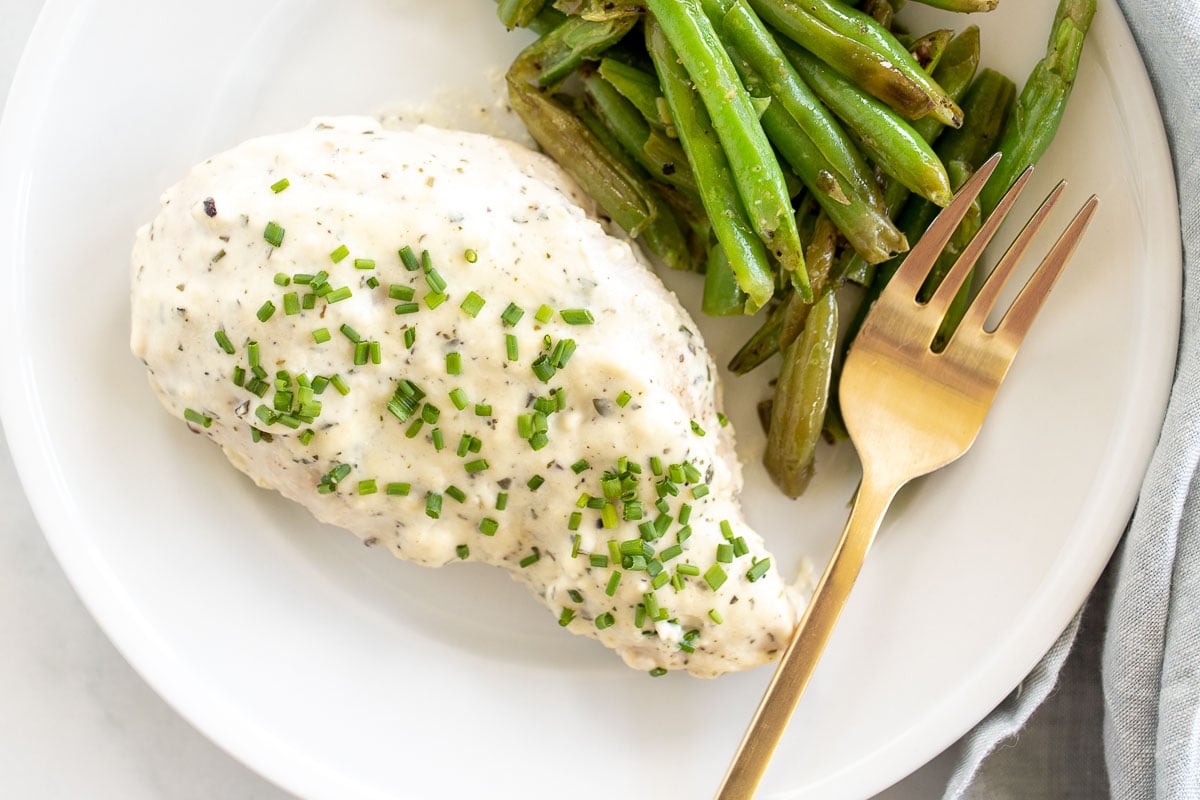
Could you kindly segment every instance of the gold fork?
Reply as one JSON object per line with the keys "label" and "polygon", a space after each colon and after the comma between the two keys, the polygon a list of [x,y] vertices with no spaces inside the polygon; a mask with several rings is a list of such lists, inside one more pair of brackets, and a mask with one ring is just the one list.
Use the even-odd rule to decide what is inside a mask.
{"label": "gold fork", "polygon": [[984,327],[1001,291],[1066,186],[1060,182],[1026,224],[988,278],[942,352],[934,352],[931,345],[952,300],[1030,178],[1032,167],[1017,179],[926,304],[916,302],[917,294],[934,262],[999,162],[998,154],[977,171],[919,240],[875,303],[845,358],[839,392],[842,414],[862,462],[863,476],[846,527],[767,689],[718,792],[718,800],[747,800],[752,797],[829,639],[887,509],[900,487],[959,458],[972,445],[1020,344],[1093,215],[1098,200],[1093,195],[1078,212],[992,332]]}

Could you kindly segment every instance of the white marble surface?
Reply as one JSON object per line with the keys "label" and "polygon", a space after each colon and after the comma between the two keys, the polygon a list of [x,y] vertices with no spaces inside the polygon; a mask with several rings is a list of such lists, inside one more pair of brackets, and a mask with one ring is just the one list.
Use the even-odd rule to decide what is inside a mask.
{"label": "white marble surface", "polygon": [[[237,762],[191,727],[145,684],[114,648],[84,608],[53,557],[26,500],[0,428],[0,643],[0,797],[27,800],[70,798],[138,800],[279,800],[291,797]],[[0,102],[6,99],[19,56],[41,6],[40,0],[0,0]],[[949,755],[943,755],[875,800],[914,800],[938,796],[951,767]]]}

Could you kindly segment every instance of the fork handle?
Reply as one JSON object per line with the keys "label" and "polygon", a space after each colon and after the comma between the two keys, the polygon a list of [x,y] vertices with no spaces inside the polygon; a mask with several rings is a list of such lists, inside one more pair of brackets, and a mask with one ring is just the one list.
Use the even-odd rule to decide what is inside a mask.
{"label": "fork handle", "polygon": [[829,640],[885,513],[903,481],[876,481],[867,470],[859,487],[844,531],[784,653],[717,793],[716,800],[749,800],[753,797],[773,754]]}

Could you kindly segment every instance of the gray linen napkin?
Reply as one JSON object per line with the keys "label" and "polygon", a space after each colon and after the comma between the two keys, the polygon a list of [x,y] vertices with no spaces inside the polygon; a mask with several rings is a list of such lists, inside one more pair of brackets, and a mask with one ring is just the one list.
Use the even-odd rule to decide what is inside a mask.
{"label": "gray linen napkin", "polygon": [[1114,561],[1083,611],[1021,686],[966,738],[944,797],[988,800],[1111,797],[1127,800],[1200,798],[1200,415],[1200,87],[1200,3],[1196,0],[1119,0],[1154,84],[1171,146],[1179,194],[1184,258],[1184,291],[1179,359],[1164,428],[1142,488],[1134,517]]}

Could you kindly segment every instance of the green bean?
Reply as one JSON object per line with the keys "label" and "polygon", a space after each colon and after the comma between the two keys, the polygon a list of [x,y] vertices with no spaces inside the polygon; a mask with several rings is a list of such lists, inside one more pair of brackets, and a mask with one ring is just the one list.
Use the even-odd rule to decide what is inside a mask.
{"label": "green bean", "polygon": [[[924,71],[933,74],[947,46],[954,36],[954,31],[947,29],[940,29],[931,32],[913,41],[907,48]],[[924,118],[938,119],[928,115]],[[957,98],[950,96],[957,102]]]}
{"label": "green bean", "polygon": [[522,74],[531,78],[534,84],[541,88],[553,87],[560,83],[580,66],[584,60],[596,57],[624,37],[637,21],[638,17],[633,13],[599,22],[594,22],[578,17],[568,17],[559,25],[543,35],[520,54],[519,59],[524,62]]}
{"label": "green bean", "polygon": [[933,105],[927,112],[913,115],[913,119],[930,114],[941,120],[946,126],[957,127],[962,124],[962,112],[957,105],[921,66],[910,52],[885,28],[869,16],[854,8],[836,0],[804,0],[804,8],[821,22],[845,36],[852,37],[865,44],[890,63],[924,91]]}
{"label": "green bean", "polygon": [[764,464],[776,485],[789,497],[798,497],[807,486],[813,474],[816,446],[820,439],[832,384],[832,366],[837,345],[838,313],[836,293],[830,289],[820,294],[808,316],[801,335],[783,351],[783,367],[776,386],[764,460]]}
{"label": "green bean", "polygon": [[907,242],[882,209],[855,196],[852,188],[846,185],[836,176],[813,143],[781,106],[772,103],[763,114],[762,122],[771,140],[792,169],[800,177],[826,214],[831,218],[853,248],[869,263],[877,263],[907,249]]}
{"label": "green bean", "polygon": [[679,143],[652,129],[634,105],[623,97],[615,88],[598,73],[592,72],[582,78],[585,95],[591,102],[595,112],[616,137],[622,146],[654,179],[663,181],[677,188],[686,199],[699,205],[700,200],[694,177],[683,150]]}
{"label": "green bean", "polygon": [[655,200],[641,180],[607,149],[569,109],[531,86],[526,76],[521,74],[527,67],[519,58],[508,74],[508,92],[511,105],[539,145],[571,175],[612,219],[632,237],[637,237],[653,220],[656,214]]}
{"label": "green bean", "polygon": [[599,73],[636,107],[650,125],[659,130],[665,130],[669,125],[662,118],[663,103],[662,92],[657,79],[654,75],[615,59],[606,57],[601,59],[598,68]]}
{"label": "green bean", "polygon": [[781,104],[806,133],[838,175],[856,187],[858,195],[880,206],[882,201],[878,185],[865,161],[837,121],[790,65],[775,39],[746,3],[739,0],[706,0],[705,8],[719,14],[718,33],[729,49],[736,51],[735,68],[739,57],[745,60],[761,79],[769,95]]}
{"label": "green bean", "polygon": [[647,249],[671,269],[687,269],[692,266],[689,257],[689,249],[679,224],[664,198],[654,192],[649,179],[633,158],[623,147],[619,139],[607,125],[581,101],[576,101],[575,113],[600,144],[640,182],[640,190],[648,199],[654,213],[653,218],[640,233],[640,238]]}
{"label": "green bean", "polygon": [[497,11],[498,17],[507,28],[527,27],[539,13],[545,4],[547,0],[500,0]]}
{"label": "green bean", "polygon": [[1073,87],[1085,38],[1096,9],[1096,0],[1060,0],[1053,22],[1046,56],[1035,66],[1024,86],[1014,112],[1000,140],[999,149],[1004,155],[979,197],[984,213],[989,215],[1006,191],[1025,168],[1035,163],[1047,149],[1060,123]]}
{"label": "green bean", "polygon": [[[782,172],[759,121],[757,112],[698,0],[647,0],[647,5],[663,35],[683,64],[706,108],[730,165],[734,179],[753,228],[803,296],[811,296],[800,243]],[[682,126],[678,114],[674,114],[678,128]],[[743,286],[756,302],[760,302],[748,288]]]}
{"label": "green bean", "polygon": [[648,18],[644,24],[647,47],[657,73],[681,143],[692,167],[702,202],[717,240],[725,251],[739,285],[748,296],[747,308],[753,311],[765,305],[774,293],[774,282],[764,245],[755,234],[735,182],[732,168],[699,95],[693,89],[689,75],[657,22]]}
{"label": "green bean", "polygon": [[740,315],[744,313],[746,295],[741,289],[723,248],[718,245],[710,248],[706,262],[701,309],[706,315],[719,317]]}
{"label": "green bean", "polygon": [[789,43],[784,48],[784,52],[800,74],[816,93],[855,134],[864,150],[883,171],[913,191],[943,206],[949,203],[952,195],[944,167],[927,142],[904,120],[892,110],[855,86],[811,54]]}
{"label": "green bean", "polygon": [[[902,66],[852,35],[835,29],[813,15],[809,0],[750,0],[751,5],[761,18],[794,42],[804,47],[862,88],[912,120],[937,111],[939,116],[946,116],[948,124],[959,124],[956,107],[945,107],[920,83],[907,73],[909,69],[921,70],[910,54]],[[863,16],[872,25],[878,27],[878,23]]]}

